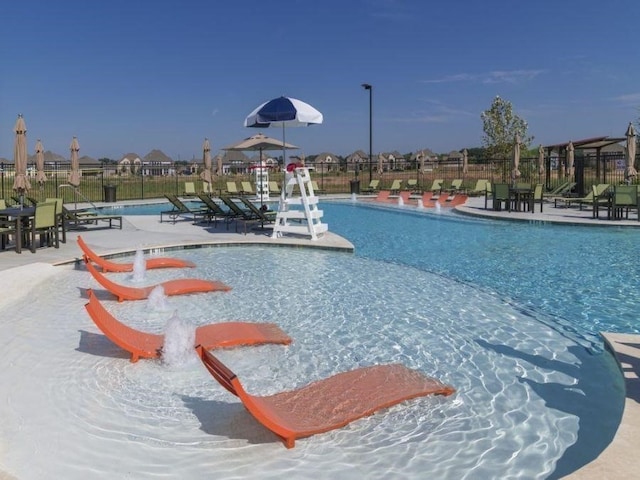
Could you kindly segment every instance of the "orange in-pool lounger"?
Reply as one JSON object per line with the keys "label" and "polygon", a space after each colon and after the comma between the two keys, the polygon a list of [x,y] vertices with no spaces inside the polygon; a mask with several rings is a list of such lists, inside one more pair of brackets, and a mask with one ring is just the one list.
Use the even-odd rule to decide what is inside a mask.
{"label": "orange in-pool lounger", "polygon": [[[101,267],[103,272],[129,272],[133,271],[133,263],[118,263],[112,262],[101,257],[92,250],[89,247],[80,236],[77,236],[77,242],[86,257]],[[191,268],[196,267],[194,263],[182,259],[166,257],[157,257],[153,258],[149,258],[145,260],[146,269],[169,268]]]}
{"label": "orange in-pool lounger", "polygon": [[[232,288],[219,281],[213,281],[198,279],[178,279],[166,281],[159,284],[163,287],[165,295],[169,296],[194,293],[200,293],[220,291],[228,291]],[[89,260],[85,258],[85,263],[87,268],[97,282],[111,293],[117,297],[119,302],[126,300],[140,300],[148,298],[150,294],[157,285],[153,285],[144,287],[133,287],[121,285],[111,281],[97,270]]]}
{"label": "orange in-pool lounger", "polygon": [[391,364],[366,367],[338,374],[298,389],[265,396],[254,396],[247,393],[236,375],[217,358],[200,345],[196,349],[203,363],[212,376],[228,391],[239,398],[251,415],[280,438],[287,448],[294,448],[296,439],[340,428],[355,420],[410,399],[431,394],[448,396],[455,392],[454,388],[399,364]]}
{"label": "orange in-pool lounger", "polygon": [[[256,345],[269,343],[287,345],[291,343],[291,338],[276,325],[272,323],[259,323],[235,321],[204,325],[196,328],[195,337],[196,345],[200,344],[207,349],[227,347]],[[84,306],[94,322],[98,327],[111,341],[131,354],[131,362],[135,362],[140,358],[159,358],[164,342],[164,335],[153,334],[137,330],[126,325],[119,321],[109,313],[99,301],[91,289],[88,289],[89,302]]]}

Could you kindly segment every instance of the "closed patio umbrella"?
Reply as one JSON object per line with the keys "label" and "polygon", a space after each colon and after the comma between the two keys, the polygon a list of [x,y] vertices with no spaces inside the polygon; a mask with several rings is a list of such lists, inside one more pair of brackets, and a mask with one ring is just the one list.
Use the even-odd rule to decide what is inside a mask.
{"label": "closed patio umbrella", "polygon": [[520,152],[520,148],[521,140],[519,134],[516,134],[514,141],[513,158],[513,163],[512,178],[514,182],[518,178],[521,176],[521,172],[519,170]]}
{"label": "closed patio umbrella", "polygon": [[71,155],[70,159],[71,163],[71,171],[68,178],[68,183],[77,188],[80,184],[79,160],[78,153],[80,148],[76,137],[74,136],[70,145],[70,149]]}
{"label": "closed patio umbrella", "polygon": [[37,171],[36,176],[36,180],[42,187],[46,180],[46,175],[44,171],[44,149],[40,139],[38,139],[36,143],[35,149],[36,155],[36,167]]}
{"label": "closed patio umbrella", "polygon": [[205,183],[211,184],[212,181],[211,166],[212,168],[210,152],[211,148],[208,139],[205,139],[203,146],[203,164],[204,168],[200,175],[200,176]]}
{"label": "closed patio umbrella", "polygon": [[15,134],[16,134],[14,144],[14,157],[15,175],[13,188],[20,196],[22,205],[22,200],[25,193],[30,190],[31,186],[26,174],[28,157],[27,156],[26,127],[23,117],[19,115],[14,128]]}
{"label": "closed patio umbrella", "polygon": [[566,177],[570,177],[574,175],[574,146],[572,142],[570,141],[567,147],[566,171]]}
{"label": "closed patio umbrella", "polygon": [[462,153],[463,153],[463,165],[462,172],[465,176],[468,172],[468,152],[466,148],[465,148]]}
{"label": "closed patio umbrella", "polygon": [[538,151],[538,172],[540,176],[543,176],[545,172],[545,167],[544,162],[545,158],[545,154],[543,146],[540,143]]}
{"label": "closed patio umbrella", "polygon": [[384,158],[382,154],[379,154],[378,157],[378,165],[377,169],[379,174],[382,174],[383,172],[383,166]]}
{"label": "closed patio umbrella", "polygon": [[626,146],[626,160],[625,179],[629,180],[629,179],[638,175],[638,173],[634,166],[635,162],[636,150],[636,134],[633,126],[630,121],[626,134],[627,139]]}
{"label": "closed patio umbrella", "polygon": [[218,155],[217,158],[217,164],[216,175],[221,176],[223,173],[223,159],[222,155]]}

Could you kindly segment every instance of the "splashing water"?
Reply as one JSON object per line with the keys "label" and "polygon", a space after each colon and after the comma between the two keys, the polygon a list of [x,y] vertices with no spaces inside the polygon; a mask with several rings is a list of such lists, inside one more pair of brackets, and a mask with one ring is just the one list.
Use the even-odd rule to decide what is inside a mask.
{"label": "splashing water", "polygon": [[423,201],[421,198],[417,200],[417,209],[421,210],[425,208],[424,205]]}
{"label": "splashing water", "polygon": [[143,250],[140,247],[136,252],[134,259],[133,266],[133,273],[132,277],[134,281],[139,282],[144,280],[146,269],[146,263]]}
{"label": "splashing water", "polygon": [[163,364],[173,367],[179,367],[190,364],[197,359],[194,348],[196,328],[194,324],[180,318],[176,309],[168,321],[165,327],[165,339],[162,351],[162,360]]}
{"label": "splashing water", "polygon": [[149,293],[148,304],[149,308],[156,311],[163,311],[167,310],[167,304],[166,299],[167,297],[165,293],[162,285],[158,285]]}
{"label": "splashing water", "polygon": [[356,195],[357,194],[353,193],[351,195],[351,201],[354,203],[356,203],[357,199]]}
{"label": "splashing water", "polygon": [[398,197],[398,206],[404,206],[404,201],[402,197]]}
{"label": "splashing water", "polygon": [[436,201],[435,204],[435,209],[436,213],[440,214],[441,212],[441,205],[439,201]]}

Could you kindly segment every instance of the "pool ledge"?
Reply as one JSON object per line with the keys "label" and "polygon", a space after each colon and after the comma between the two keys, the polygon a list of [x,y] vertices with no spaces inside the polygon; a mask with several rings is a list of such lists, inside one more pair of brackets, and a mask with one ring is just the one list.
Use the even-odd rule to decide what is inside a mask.
{"label": "pool ledge", "polygon": [[621,479],[634,477],[640,470],[640,457],[638,453],[638,443],[640,439],[640,335],[613,333],[601,333],[605,343],[606,348],[610,350],[615,357],[625,381],[625,404],[622,418],[618,429],[612,442],[594,461],[565,477],[569,479],[590,480]]}

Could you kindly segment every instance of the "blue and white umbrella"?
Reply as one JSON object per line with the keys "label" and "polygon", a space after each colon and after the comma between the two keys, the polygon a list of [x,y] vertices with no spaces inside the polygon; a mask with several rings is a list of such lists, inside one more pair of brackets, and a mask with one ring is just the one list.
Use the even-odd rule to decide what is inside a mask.
{"label": "blue and white umbrella", "polygon": [[310,105],[297,99],[282,96],[264,103],[258,107],[248,115],[244,122],[245,127],[264,128],[270,127],[305,126],[316,124],[321,124],[323,121],[323,114]]}
{"label": "blue and white umbrella", "polygon": [[283,161],[286,168],[286,149],[284,148],[285,138],[285,127],[291,127],[306,126],[323,123],[323,114],[310,105],[297,99],[283,96],[264,103],[258,107],[247,116],[244,123],[244,127],[263,128],[282,127],[283,133]]}

